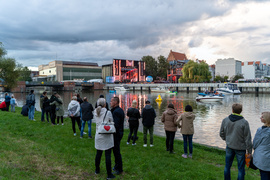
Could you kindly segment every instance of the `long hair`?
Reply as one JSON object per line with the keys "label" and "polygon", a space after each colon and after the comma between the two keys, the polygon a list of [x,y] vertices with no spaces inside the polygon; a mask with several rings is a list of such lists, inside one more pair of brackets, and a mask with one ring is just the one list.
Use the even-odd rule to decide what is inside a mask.
{"label": "long hair", "polygon": [[263,118],[265,121],[264,125],[268,127],[270,127],[270,112],[263,112],[262,114]]}
{"label": "long hair", "polygon": [[99,98],[97,102],[97,106],[96,111],[98,118],[100,115],[101,109],[106,106],[106,100],[103,98]]}

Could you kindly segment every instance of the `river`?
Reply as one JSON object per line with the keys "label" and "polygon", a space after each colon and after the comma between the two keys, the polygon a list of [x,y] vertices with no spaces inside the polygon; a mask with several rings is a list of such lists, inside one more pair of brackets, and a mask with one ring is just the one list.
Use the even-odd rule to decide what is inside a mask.
{"label": "river", "polygon": [[[157,115],[156,122],[154,128],[154,133],[157,135],[165,136],[164,127],[160,120],[163,112],[165,111],[168,104],[173,103],[176,109],[179,114],[183,112],[186,105],[190,104],[193,108],[196,116],[194,123],[195,134],[194,135],[194,142],[224,149],[225,147],[225,143],[219,136],[219,130],[222,120],[231,113],[231,107],[233,103],[239,103],[243,104],[243,110],[242,115],[248,120],[253,138],[258,127],[262,126],[260,119],[261,113],[265,111],[269,111],[270,103],[269,94],[261,94],[257,95],[253,94],[231,95],[226,95],[222,102],[216,103],[200,103],[195,101],[196,93],[179,92],[178,94],[152,93],[148,93],[147,91],[123,92],[110,93],[105,90],[104,91],[82,92],[80,97],[87,97],[90,103],[95,104],[100,94],[104,95],[108,103],[113,96],[118,96],[120,99],[120,106],[126,112],[131,105],[132,101],[136,99],[138,103],[140,112],[145,105],[146,99],[150,100],[152,105],[156,111]],[[73,92],[58,92],[64,101],[65,111],[72,97]],[[22,93],[14,93],[18,103],[18,106],[22,106],[25,102],[26,94]],[[40,111],[39,102],[39,98],[40,94],[36,92],[36,109]],[[163,100],[162,100],[161,104],[156,103],[154,99],[160,94]],[[178,130],[176,134],[176,139],[182,139],[182,136]],[[125,128],[128,128],[127,117],[125,123]],[[142,131],[142,124],[138,130]],[[52,94],[48,93],[48,97]]]}

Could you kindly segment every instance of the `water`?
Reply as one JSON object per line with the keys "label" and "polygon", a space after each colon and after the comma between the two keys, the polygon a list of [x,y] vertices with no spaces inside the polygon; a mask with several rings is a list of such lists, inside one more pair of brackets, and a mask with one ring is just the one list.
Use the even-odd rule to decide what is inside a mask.
{"label": "water", "polygon": [[[196,116],[194,123],[195,134],[194,135],[194,142],[211,146],[215,146],[221,148],[225,148],[225,143],[219,136],[219,131],[222,120],[231,113],[231,107],[233,103],[239,103],[243,104],[243,110],[242,115],[249,121],[251,132],[253,138],[258,127],[262,126],[260,119],[261,113],[265,111],[269,111],[270,102],[270,98],[268,94],[261,94],[256,96],[255,94],[229,95],[225,96],[222,102],[216,103],[200,103],[195,101],[196,93],[189,93],[181,92],[175,95],[174,94],[156,93],[149,93],[146,91],[142,92],[138,91],[134,92],[122,92],[110,93],[107,91],[95,91],[91,92],[82,92],[80,97],[87,97],[90,103],[94,106],[100,94],[103,94],[109,104],[111,97],[118,96],[120,99],[120,106],[126,111],[130,107],[133,100],[136,99],[139,107],[140,112],[145,105],[145,101],[149,99],[157,114],[156,122],[154,128],[154,133],[158,135],[165,136],[164,126],[161,122],[161,117],[166,108],[169,103],[173,103],[176,109],[179,114],[183,112],[186,105],[190,104],[193,108]],[[72,92],[58,92],[64,101],[64,106],[66,111],[73,94]],[[27,95],[23,93],[16,93],[14,94],[19,106],[23,106]],[[36,94],[36,109],[40,111],[39,102],[39,98],[40,94]],[[163,100],[161,104],[156,103],[154,99],[160,94]],[[182,139],[182,136],[179,130],[177,130],[176,139]],[[125,128],[128,128],[127,117],[125,123]],[[138,130],[142,131],[142,124]]]}

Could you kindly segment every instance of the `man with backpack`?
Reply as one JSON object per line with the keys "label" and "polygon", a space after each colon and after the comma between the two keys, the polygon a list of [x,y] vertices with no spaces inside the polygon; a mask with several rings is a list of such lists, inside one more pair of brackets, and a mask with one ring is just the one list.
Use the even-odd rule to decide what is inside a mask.
{"label": "man with backpack", "polygon": [[26,100],[26,103],[28,106],[29,107],[28,116],[29,119],[35,121],[34,117],[35,109],[35,97],[34,90],[31,90],[29,95],[28,93]]}

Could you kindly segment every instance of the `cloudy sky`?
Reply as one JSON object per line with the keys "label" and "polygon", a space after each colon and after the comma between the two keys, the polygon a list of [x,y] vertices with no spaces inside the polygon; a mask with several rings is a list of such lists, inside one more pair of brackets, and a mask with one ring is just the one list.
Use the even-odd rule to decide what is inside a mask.
{"label": "cloudy sky", "polygon": [[111,63],[113,58],[140,60],[142,56],[150,55],[156,58],[160,55],[167,57],[170,50],[187,54],[188,59],[204,59],[209,64],[213,64],[218,58],[233,58],[243,61],[260,61],[270,64],[270,2],[265,1],[237,0],[138,0],[102,0],[98,1],[90,0],[29,0],[25,1],[17,0],[0,0],[0,39],[8,53],[8,57],[14,58],[20,63],[26,66],[36,67],[54,60],[64,60],[96,62],[100,65]]}

